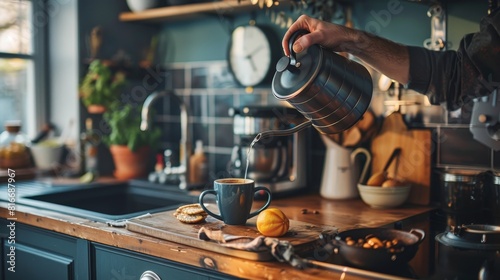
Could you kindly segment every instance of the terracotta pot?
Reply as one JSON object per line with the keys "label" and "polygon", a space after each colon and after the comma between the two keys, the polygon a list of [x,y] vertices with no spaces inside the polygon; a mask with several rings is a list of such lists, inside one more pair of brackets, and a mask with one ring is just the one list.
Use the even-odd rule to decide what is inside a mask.
{"label": "terracotta pot", "polygon": [[106,107],[102,105],[90,105],[87,107],[87,111],[91,114],[101,114],[105,112],[106,111]]}
{"label": "terracotta pot", "polygon": [[115,165],[115,169],[114,176],[118,179],[123,180],[127,180],[137,178],[146,177],[147,173],[148,164],[147,164],[150,153],[150,147],[140,147],[137,151],[133,152],[125,145],[111,145],[110,149]]}

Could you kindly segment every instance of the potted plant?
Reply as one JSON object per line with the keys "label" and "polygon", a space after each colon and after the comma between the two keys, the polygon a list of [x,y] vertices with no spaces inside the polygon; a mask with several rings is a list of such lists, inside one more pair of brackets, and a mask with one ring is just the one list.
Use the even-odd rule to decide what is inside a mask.
{"label": "potted plant", "polygon": [[153,128],[147,131],[141,131],[140,126],[141,119],[140,116],[140,108],[136,108],[128,104],[121,106],[116,102],[111,104],[109,109],[104,113],[103,118],[108,124],[111,130],[110,134],[105,136],[102,140],[109,146],[115,165],[115,169],[114,176],[118,179],[125,180],[143,177],[147,175],[148,160],[152,149],[156,146],[161,134],[160,128]]}
{"label": "potted plant", "polygon": [[87,74],[85,76],[80,85],[79,91],[83,104],[86,106],[89,113],[102,113],[118,98],[119,92],[125,84],[125,73],[122,71],[112,71],[108,65],[108,64],[100,60],[94,60],[89,65]]}

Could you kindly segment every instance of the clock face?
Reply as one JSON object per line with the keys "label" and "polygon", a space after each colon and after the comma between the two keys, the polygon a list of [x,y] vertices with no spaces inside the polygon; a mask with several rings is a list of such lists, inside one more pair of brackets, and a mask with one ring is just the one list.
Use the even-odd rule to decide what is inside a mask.
{"label": "clock face", "polygon": [[235,29],[232,34],[228,57],[229,62],[229,66],[234,76],[239,83],[244,86],[254,86],[262,82],[267,77],[271,67],[272,60],[271,46],[269,40],[264,32],[259,27],[253,26],[240,26]]}

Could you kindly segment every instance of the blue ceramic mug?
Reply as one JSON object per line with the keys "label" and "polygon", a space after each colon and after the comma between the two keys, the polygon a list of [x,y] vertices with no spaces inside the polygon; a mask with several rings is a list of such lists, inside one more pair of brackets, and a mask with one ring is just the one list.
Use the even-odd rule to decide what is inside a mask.
{"label": "blue ceramic mug", "polygon": [[[201,193],[199,197],[199,203],[204,210],[211,216],[222,221],[226,224],[231,225],[242,225],[246,224],[247,219],[251,218],[257,215],[268,207],[271,201],[271,194],[270,190],[264,187],[255,187],[255,180],[238,178],[227,178],[223,179],[218,179],[214,181],[214,190],[206,190]],[[254,212],[250,212],[252,208],[254,194],[259,191],[265,191],[268,195],[268,199],[264,206]],[[203,201],[206,194],[211,194],[216,197],[216,201],[219,211],[219,215],[212,212],[206,208]]]}

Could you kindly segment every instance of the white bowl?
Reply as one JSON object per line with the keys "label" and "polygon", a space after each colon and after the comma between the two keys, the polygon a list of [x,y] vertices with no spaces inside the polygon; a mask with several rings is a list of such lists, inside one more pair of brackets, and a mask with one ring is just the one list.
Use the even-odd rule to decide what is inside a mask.
{"label": "white bowl", "polygon": [[129,8],[132,12],[138,12],[153,8],[159,7],[161,5],[162,1],[158,0],[127,0],[127,4]]}
{"label": "white bowl", "polygon": [[58,143],[45,141],[39,144],[31,146],[30,149],[34,161],[37,168],[44,170],[50,170],[59,166],[61,161],[61,157],[63,152],[63,145]]}
{"label": "white bowl", "polygon": [[400,206],[405,203],[409,196],[411,188],[411,185],[395,186],[391,187],[369,186],[361,184],[358,184],[358,188],[360,195],[361,199],[367,204],[373,208],[381,209],[388,208],[392,208]]}

